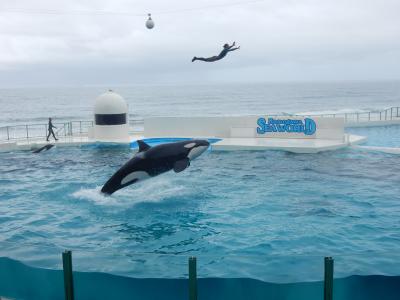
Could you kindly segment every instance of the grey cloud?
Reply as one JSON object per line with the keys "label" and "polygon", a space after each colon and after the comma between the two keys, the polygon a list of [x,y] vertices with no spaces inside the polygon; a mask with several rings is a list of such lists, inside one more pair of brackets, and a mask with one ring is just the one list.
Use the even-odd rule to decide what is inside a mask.
{"label": "grey cloud", "polygon": [[[167,2],[159,0],[145,1],[57,1],[57,8],[54,1],[3,1],[0,9],[0,32],[0,85],[32,85],[42,82],[53,84],[91,84],[108,82],[125,84],[139,82],[157,82],[170,81],[181,82],[211,80],[232,81],[241,80],[288,80],[375,79],[400,78],[400,18],[396,15],[400,8],[400,2],[391,0],[378,1],[366,0],[335,0],[320,1],[314,0],[264,1],[224,7],[214,5],[230,1],[207,1],[195,2],[171,0]],[[230,54],[224,60],[214,64],[191,63],[190,59],[195,55],[199,56],[216,55],[221,49],[222,43],[235,41],[242,46],[241,50]],[[152,12],[156,27],[150,31],[144,27],[145,17],[131,16],[123,13],[144,14]],[[211,8],[172,13],[173,10],[197,8],[209,6]],[[45,11],[49,14],[39,14]]]}

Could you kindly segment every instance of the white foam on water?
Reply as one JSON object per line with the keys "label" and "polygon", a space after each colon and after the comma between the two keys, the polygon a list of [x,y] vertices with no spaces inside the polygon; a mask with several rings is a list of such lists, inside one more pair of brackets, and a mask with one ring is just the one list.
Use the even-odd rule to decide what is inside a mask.
{"label": "white foam on water", "polygon": [[75,198],[85,200],[93,203],[97,205],[108,206],[130,206],[133,204],[144,202],[160,202],[170,198],[180,197],[191,194],[191,190],[189,186],[179,183],[179,180],[173,179],[167,174],[155,178],[151,178],[142,182],[135,184],[129,186],[117,191],[111,195],[106,195],[101,192],[101,186],[89,189],[81,189],[71,194]]}
{"label": "white foam on water", "polygon": [[115,197],[106,195],[101,192],[101,186],[97,186],[99,187],[88,189],[81,189],[73,193],[72,194],[73,197],[79,199],[88,201],[98,205],[109,205],[113,206],[117,205],[121,205],[121,202],[116,198]]}
{"label": "white foam on water", "polygon": [[136,202],[160,202],[166,199],[170,198],[179,197],[190,194],[190,187],[187,185],[181,184],[177,178],[172,178],[172,176],[178,176],[175,174],[165,174],[158,177],[149,179],[140,183],[135,186],[129,187],[118,191],[122,197],[124,194],[128,194],[132,197],[134,197]]}

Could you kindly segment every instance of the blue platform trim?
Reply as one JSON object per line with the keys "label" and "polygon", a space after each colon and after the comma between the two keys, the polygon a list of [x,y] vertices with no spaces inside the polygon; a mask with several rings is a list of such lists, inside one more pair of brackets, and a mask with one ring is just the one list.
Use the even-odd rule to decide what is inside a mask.
{"label": "blue platform trim", "polygon": [[[151,146],[168,143],[182,141],[193,140],[193,138],[183,138],[173,137],[169,137],[167,138],[150,138],[142,139],[143,141]],[[222,140],[220,139],[214,138],[210,138],[206,140],[211,144],[212,144]],[[130,147],[133,149],[138,148],[138,145],[136,140],[130,143]]]}
{"label": "blue platform trim", "polygon": [[85,149],[112,149],[117,148],[115,149],[124,148],[128,148],[129,150],[130,145],[127,143],[122,143],[104,142],[96,142],[94,143],[84,144],[80,145],[80,148]]}

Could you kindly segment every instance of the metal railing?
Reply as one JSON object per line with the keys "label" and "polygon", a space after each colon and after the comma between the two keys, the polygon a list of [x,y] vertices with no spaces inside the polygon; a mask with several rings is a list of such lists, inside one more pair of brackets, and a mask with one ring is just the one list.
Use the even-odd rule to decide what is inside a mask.
{"label": "metal railing", "polygon": [[[29,139],[46,138],[48,133],[48,124],[28,124],[26,125],[22,125],[6,126],[0,127],[0,141],[11,141],[25,139]],[[56,127],[54,131],[57,137],[62,137],[77,135],[82,135],[87,134],[89,128],[93,126],[93,121],[70,121],[72,122],[57,123],[53,123],[55,127]]]}
{"label": "metal railing", "polygon": [[351,113],[344,113],[322,114],[308,114],[305,116],[316,117],[340,118],[345,118],[345,123],[357,123],[366,122],[385,121],[400,120],[400,107],[391,107],[381,111],[357,112]]}
{"label": "metal railing", "polygon": [[[48,132],[48,124],[28,124],[24,125],[5,126],[0,127],[0,141],[13,141],[27,139],[37,139],[41,138],[46,139]],[[89,129],[93,127],[94,121],[80,120],[78,121],[73,121],[61,123],[53,123],[56,127],[55,132],[56,136],[61,137],[81,136],[85,136],[89,133]],[[139,132],[143,131],[143,119],[132,119],[134,120],[129,120],[130,132]]]}

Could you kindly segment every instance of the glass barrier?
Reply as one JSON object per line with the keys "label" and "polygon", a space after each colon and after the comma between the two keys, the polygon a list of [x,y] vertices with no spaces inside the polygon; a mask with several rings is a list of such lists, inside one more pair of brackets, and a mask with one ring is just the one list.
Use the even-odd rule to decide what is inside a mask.
{"label": "glass barrier", "polygon": [[[123,249],[113,249],[111,245],[107,249],[79,248],[33,244],[0,242],[0,256],[17,260],[37,268],[62,269],[61,252],[67,249],[72,251],[74,270],[85,272],[100,272],[136,278],[186,278],[188,274],[187,268],[188,258],[192,256],[197,257],[197,273],[199,277],[238,278],[250,278],[268,282],[281,283],[308,282],[323,280],[324,255],[292,255],[288,256],[272,255],[250,255],[222,254],[216,255],[191,251],[173,254],[163,253],[140,253]],[[400,276],[399,254],[395,252],[378,253],[370,252],[364,253],[343,254],[331,255],[335,261],[335,278],[341,278],[356,275],[377,275]]]}
{"label": "glass barrier", "polygon": [[[133,292],[139,299],[169,299],[186,298],[194,293],[200,295],[202,299],[264,299],[269,296],[275,299],[332,299],[327,292],[333,293],[335,299],[353,299],[355,294],[364,299],[375,299],[377,293],[385,289],[385,299],[396,299],[400,272],[399,256],[398,252],[388,253],[378,253],[370,252],[336,255],[330,261],[320,255],[241,255],[229,254],[216,256],[212,254],[195,251],[174,254],[160,253],[140,253],[108,247],[96,249],[93,244],[90,248],[72,249],[72,261],[74,293],[81,299],[88,299],[85,293],[91,293],[93,299],[103,299],[104,293],[113,293],[117,299],[131,299]],[[0,242],[0,295],[18,298],[18,295],[34,299],[62,299],[64,293],[62,268],[67,275],[65,259],[63,265],[61,246],[27,244]],[[195,257],[194,262],[189,263],[190,257]],[[334,280],[330,281],[331,275]]]}

